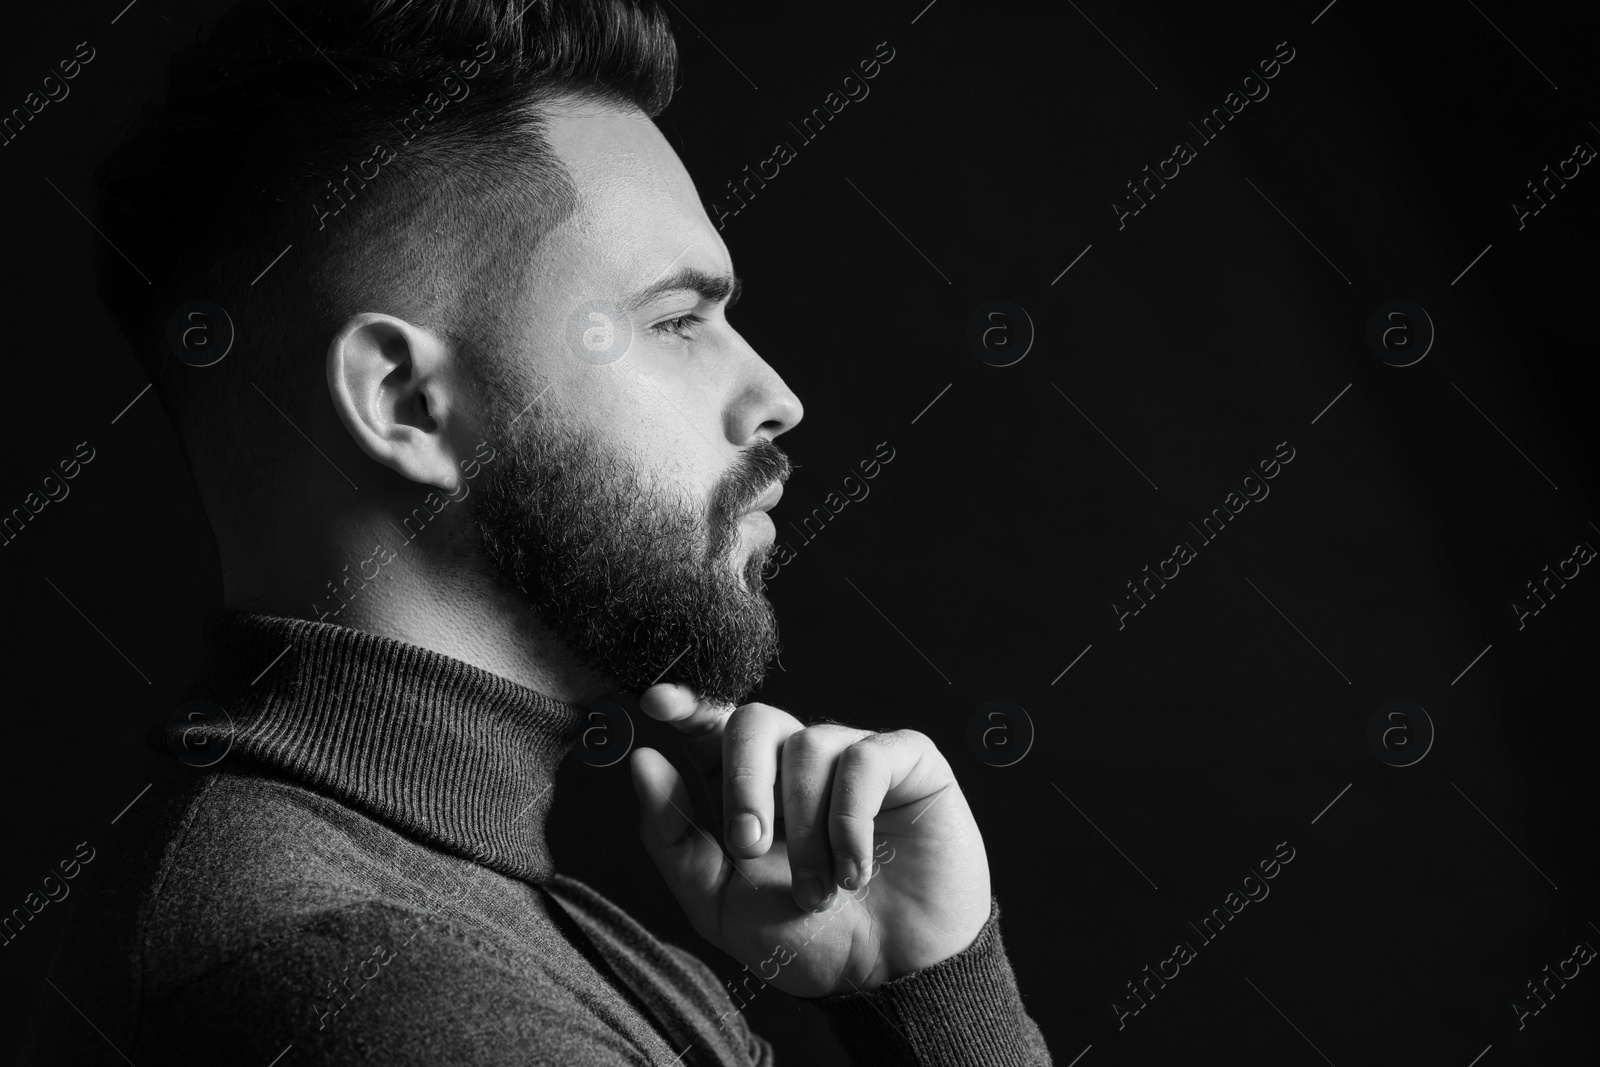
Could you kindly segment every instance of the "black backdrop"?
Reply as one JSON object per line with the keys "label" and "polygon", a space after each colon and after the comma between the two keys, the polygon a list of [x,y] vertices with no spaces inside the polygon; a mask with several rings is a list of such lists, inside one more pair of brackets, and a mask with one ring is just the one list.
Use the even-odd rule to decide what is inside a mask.
{"label": "black backdrop", "polygon": [[[1584,541],[1600,546],[1589,417],[1599,179],[1587,165],[1519,229],[1512,201],[1583,141],[1600,148],[1593,80],[1597,11],[1476,4],[1104,2],[995,8],[956,1],[765,6],[758,21],[732,5],[685,1],[674,9],[685,59],[683,91],[661,122],[709,201],[785,140],[796,153],[723,229],[748,288],[734,321],[807,403],[807,420],[782,443],[800,465],[775,516],[796,554],[770,586],[786,628],[782,666],[760,696],[798,714],[928,732],[955,765],[983,828],[1013,967],[1058,1064],[1195,1062],[1576,1064],[1595,1062],[1600,979],[1586,968],[1520,1028],[1510,1003],[1584,940],[1597,945],[1593,682],[1598,579],[1585,566],[1520,627],[1510,602]],[[86,439],[96,458],[0,555],[7,620],[6,912],[81,840],[114,851],[117,814],[143,788],[141,734],[169,712],[194,666],[201,613],[221,595],[215,549],[170,429],[137,368],[94,302],[86,265],[96,236],[82,217],[92,165],[214,4],[113,0],[7,12],[0,91],[7,110],[86,38],[96,57],[1,155],[13,431],[0,487],[7,510]],[[564,768],[553,823],[558,862],[733,979],[739,969],[692,933],[636,842],[634,800],[622,765]],[[50,906],[0,951],[1,1041],[12,1041],[71,903]],[[807,1005],[768,989],[746,1011],[788,1063],[829,1063],[836,1048]],[[1284,40],[1295,55],[1211,144],[1188,131]],[[1212,945],[1191,929],[1283,842],[1294,858]],[[1211,544],[1192,529],[1284,441],[1294,457]],[[791,129],[883,41],[894,56],[809,144]],[[1111,203],[1182,138],[1197,155],[1121,229]],[[895,458],[808,542],[794,526],[886,441]],[[1183,939],[1198,955],[1120,1028],[1112,1002]],[[1426,359],[1395,367],[1367,342],[1368,318],[1395,299],[1413,306],[1386,351],[1415,353],[1434,327]],[[1136,616],[1111,608],[1182,540],[1196,553]],[[994,299],[1014,305],[985,351],[1027,355],[994,367],[967,341],[973,312]],[[991,699],[1014,709],[974,748],[968,724]],[[640,721],[640,741],[678,753],[656,724]],[[1369,742],[1374,712],[1395,734]]]}

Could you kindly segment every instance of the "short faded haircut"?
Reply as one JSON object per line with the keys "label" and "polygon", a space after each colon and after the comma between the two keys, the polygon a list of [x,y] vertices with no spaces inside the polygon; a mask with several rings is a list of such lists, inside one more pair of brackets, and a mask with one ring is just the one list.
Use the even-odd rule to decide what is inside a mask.
{"label": "short faded haircut", "polygon": [[[186,447],[225,447],[241,418],[289,431],[261,397],[222,397],[257,387],[288,414],[304,411],[323,382],[322,359],[334,331],[353,313],[379,310],[431,328],[465,348],[495,332],[508,294],[520,291],[540,239],[576,208],[576,190],[543,134],[548,104],[572,97],[656,117],[669,103],[679,67],[668,18],[650,0],[255,0],[233,8],[172,60],[167,100],[144,108],[129,134],[96,171],[96,224],[114,246],[98,245],[96,269],[100,297],[150,377]],[[167,325],[176,308],[199,299],[225,308],[237,333],[226,374],[185,364],[166,345]]]}

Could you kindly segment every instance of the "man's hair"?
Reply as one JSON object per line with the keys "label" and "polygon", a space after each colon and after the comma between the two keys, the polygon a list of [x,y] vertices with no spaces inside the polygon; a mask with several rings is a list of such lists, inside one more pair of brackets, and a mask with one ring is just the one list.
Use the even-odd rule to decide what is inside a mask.
{"label": "man's hair", "polygon": [[[173,57],[167,101],[144,109],[130,135],[96,170],[97,226],[116,245],[97,248],[100,296],[153,382],[186,444],[220,445],[222,408],[294,436],[246,380],[288,413],[302,408],[319,382],[326,341],[349,314],[378,310],[426,325],[463,346],[492,331],[497,313],[533,265],[536,242],[576,207],[576,191],[543,135],[547,103],[568,96],[655,116],[669,103],[677,73],[677,54],[668,19],[652,0],[253,0],[225,13],[212,31]],[[222,306],[237,331],[227,376],[181,362],[167,344],[168,321],[180,306],[195,299]],[[226,377],[237,398],[221,405],[215,385]]]}

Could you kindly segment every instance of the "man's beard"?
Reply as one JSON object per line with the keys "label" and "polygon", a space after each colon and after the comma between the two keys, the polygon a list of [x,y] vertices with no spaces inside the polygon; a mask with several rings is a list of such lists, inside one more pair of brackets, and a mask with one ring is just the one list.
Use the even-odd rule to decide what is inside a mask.
{"label": "man's beard", "polygon": [[780,649],[776,614],[765,596],[761,571],[774,546],[753,550],[741,573],[733,567],[742,515],[773,482],[786,480],[792,468],[784,452],[764,438],[743,450],[704,508],[691,506],[681,493],[654,487],[628,459],[604,447],[591,435],[529,419],[522,431],[491,442],[498,454],[483,470],[468,503],[483,548],[500,583],[528,601],[555,636],[590,666],[620,679],[624,689],[641,690],[658,681],[689,685],[704,699],[737,704],[759,686]]}

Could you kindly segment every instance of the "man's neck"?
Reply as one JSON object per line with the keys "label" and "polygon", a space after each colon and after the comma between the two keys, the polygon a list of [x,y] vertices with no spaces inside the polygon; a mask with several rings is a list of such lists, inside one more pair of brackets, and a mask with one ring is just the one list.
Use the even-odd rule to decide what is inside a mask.
{"label": "man's neck", "polygon": [[616,690],[617,682],[585,668],[549,630],[529,604],[484,577],[431,583],[428,587],[407,589],[404,598],[355,600],[332,622],[392,638],[455,658],[568,704],[578,704]]}
{"label": "man's neck", "polygon": [[[224,568],[224,604],[238,610],[324,621],[402,641],[455,658],[568,704],[580,703],[615,691],[619,681],[587,667],[553,634],[522,594],[504,587],[489,574],[489,564],[457,521],[446,529],[428,530],[428,539],[400,543],[392,526],[377,524],[342,540],[348,543],[295,553],[281,543],[271,552],[259,546],[240,553],[221,545]],[[316,589],[303,575],[327,570],[335,577],[333,588]],[[324,561],[319,569],[309,559],[350,561],[335,567]],[[352,546],[394,546],[384,554]],[[262,570],[262,560],[271,560],[278,574]],[[229,566],[231,560],[250,560],[246,566]]]}

